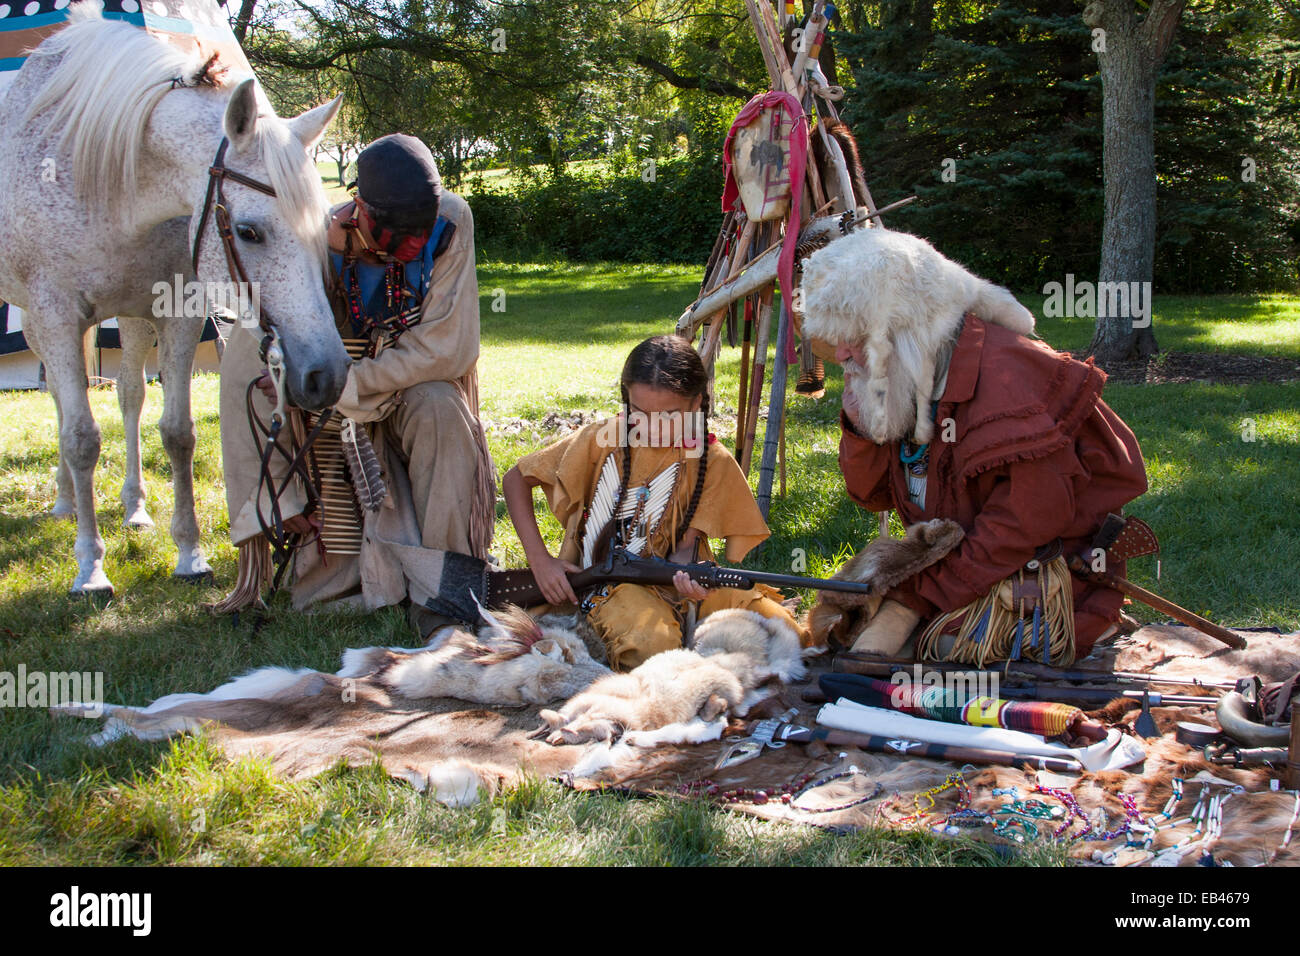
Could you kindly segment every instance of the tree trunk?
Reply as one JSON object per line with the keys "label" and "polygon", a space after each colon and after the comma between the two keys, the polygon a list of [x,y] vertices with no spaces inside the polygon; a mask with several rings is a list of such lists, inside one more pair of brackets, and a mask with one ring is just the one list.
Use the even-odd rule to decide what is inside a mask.
{"label": "tree trunk", "polygon": [[[1133,0],[1094,0],[1082,14],[1087,25],[1104,30],[1105,50],[1098,53],[1103,90],[1103,137],[1104,216],[1095,331],[1089,351],[1102,366],[1147,357],[1159,350],[1150,324],[1156,218],[1156,181],[1154,147],[1154,103],[1156,78],[1185,0],[1154,0],[1142,22],[1137,21]],[[1147,313],[1135,330],[1133,301],[1126,310],[1113,307],[1123,302],[1102,293],[1117,283],[1140,290]]]}
{"label": "tree trunk", "polygon": [[241,45],[244,43],[248,27],[251,21],[257,4],[257,0],[243,0],[232,28],[236,38]]}

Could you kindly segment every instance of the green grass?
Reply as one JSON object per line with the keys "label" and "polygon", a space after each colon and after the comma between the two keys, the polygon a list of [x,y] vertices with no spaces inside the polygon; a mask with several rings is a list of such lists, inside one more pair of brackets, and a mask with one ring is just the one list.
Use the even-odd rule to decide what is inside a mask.
{"label": "green grass", "polygon": [[[1289,359],[1300,358],[1300,297],[1282,294],[1228,294],[1203,296],[1155,296],[1153,322],[1159,347],[1164,351],[1220,352],[1230,354],[1261,355]],[[1043,295],[1019,295],[1019,299],[1039,317],[1038,333],[1056,348],[1067,350],[1087,348],[1092,336],[1094,322],[1087,318],[1042,318]]]}
{"label": "green grass", "polygon": [[[371,768],[335,771],[311,782],[284,782],[258,761],[228,762],[201,738],[156,745],[124,741],[98,751],[84,745],[88,723],[52,719],[42,710],[0,709],[0,863],[754,863],[982,865],[1001,861],[985,846],[892,832],[834,836],[812,829],[761,823],[694,802],[573,793],[536,780],[469,811],[450,811]],[[410,642],[402,612],[291,614],[283,601],[256,636],[245,622],[212,618],[198,606],[222,591],[173,583],[168,466],[155,429],[162,394],[150,385],[143,452],[155,530],[129,534],[121,529],[122,428],[112,390],[94,390],[91,400],[105,437],[96,489],[110,575],[119,595],[103,609],[71,598],[73,526],[41,517],[53,502],[57,442],[52,404],[44,393],[5,393],[0,403],[0,669],[103,671],[107,700],[139,704],[171,692],[209,689],[250,667],[269,664],[334,669],[343,647]],[[1134,579],[1220,621],[1295,628],[1300,617],[1294,569],[1300,562],[1292,500],[1300,477],[1300,384],[1111,386],[1106,398],[1139,434],[1153,487],[1131,510],[1152,522],[1163,541],[1163,579],[1156,585],[1152,561],[1134,562]],[[630,346],[645,336],[666,331],[698,286],[698,271],[688,267],[489,263],[479,269],[484,347],[480,370],[485,420],[537,420],[553,410],[614,411],[618,370]],[[825,573],[874,534],[874,520],[847,501],[837,467],[839,378],[835,373],[822,401],[790,400],[788,440],[790,487],[772,506],[773,537],[755,563],[787,571],[795,548],[806,551],[809,573]],[[1156,327],[1163,347],[1295,355],[1300,299],[1273,296],[1161,300]],[[235,575],[220,470],[216,378],[199,375],[194,384],[199,436],[195,485],[206,551],[223,586]],[[723,350],[714,431],[732,445],[740,350]],[[553,437],[528,426],[516,434],[494,429],[489,440],[499,471]],[[1087,344],[1087,323],[1045,322],[1043,335],[1058,348]],[[523,555],[500,506],[495,550],[513,565]],[[1023,862],[1061,862],[1061,854],[1043,851]],[[548,516],[542,527],[554,546],[560,529]],[[1256,441],[1242,440],[1249,419]]]}

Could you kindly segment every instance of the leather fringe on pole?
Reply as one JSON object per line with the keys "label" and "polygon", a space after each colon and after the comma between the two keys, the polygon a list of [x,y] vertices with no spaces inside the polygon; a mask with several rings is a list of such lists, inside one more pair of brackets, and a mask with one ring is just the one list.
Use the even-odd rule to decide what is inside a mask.
{"label": "leather fringe on pole", "polygon": [[261,594],[270,586],[273,574],[273,563],[269,544],[263,536],[257,535],[238,545],[238,559],[236,583],[231,592],[220,601],[207,606],[213,614],[225,614],[237,612],[253,606],[266,608]]}
{"label": "leather fringe on pole", "polygon": [[479,402],[477,370],[475,369],[456,381],[476,424],[475,430],[476,458],[476,480],[469,515],[469,541],[475,558],[486,560],[495,529],[495,511],[497,476],[495,465],[491,457],[479,417]]}

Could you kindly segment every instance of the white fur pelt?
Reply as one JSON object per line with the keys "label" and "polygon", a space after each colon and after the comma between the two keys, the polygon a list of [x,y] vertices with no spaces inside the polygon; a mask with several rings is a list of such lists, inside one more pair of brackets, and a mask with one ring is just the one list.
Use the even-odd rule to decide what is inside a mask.
{"label": "white fur pelt", "polygon": [[[700,739],[699,732],[718,733],[727,714],[743,715],[774,692],[772,685],[800,679],[806,674],[798,635],[787,623],[748,611],[733,609],[708,615],[697,630],[694,648],[669,651],[655,655],[629,673],[604,677],[556,711],[542,710],[543,725],[534,736],[544,736],[552,745],[616,739],[626,734],[627,742],[641,747]],[[643,733],[664,730],[662,734]]]}
{"label": "white fur pelt", "polygon": [[511,706],[538,705],[569,698],[611,671],[591,658],[582,639],[572,630],[539,622],[521,610],[514,608],[494,615],[492,623],[475,634],[462,628],[446,627],[434,634],[426,647],[416,650],[384,647],[345,650],[340,677],[372,676],[376,683],[407,698],[447,697],[479,703]]}
{"label": "white fur pelt", "polygon": [[1025,336],[1034,333],[1034,317],[1006,289],[975,276],[917,236],[880,228],[860,229],[816,251],[802,262],[803,334],[835,346],[845,345],[862,349],[868,362],[865,368],[852,361],[845,363],[845,390],[851,389],[860,411],[859,429],[879,444],[913,435],[917,442],[929,442],[934,434],[929,408],[939,355],[953,341],[966,311]]}

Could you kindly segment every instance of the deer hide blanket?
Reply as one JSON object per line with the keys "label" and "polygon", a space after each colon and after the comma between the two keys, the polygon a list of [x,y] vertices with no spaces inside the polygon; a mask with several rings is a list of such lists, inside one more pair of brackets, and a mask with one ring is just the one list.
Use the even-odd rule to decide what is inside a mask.
{"label": "deer hide blanket", "polygon": [[[673,796],[725,795],[729,791],[748,791],[726,806],[766,819],[837,827],[880,826],[913,810],[912,796],[941,783],[958,768],[954,763],[794,743],[724,771],[713,767],[726,743],[715,738],[696,744],[554,746],[528,737],[541,723],[537,708],[491,709],[448,699],[406,700],[368,679],[277,669],[260,671],[261,684],[233,682],[240,695],[173,695],[149,707],[103,706],[104,729],[93,741],[100,744],[127,734],[149,740],[202,730],[232,759],[247,756],[269,759],[277,772],[290,779],[308,778],[341,762],[354,766],[380,762],[389,773],[451,805],[465,805],[529,776],[557,778],[577,790],[610,789]],[[1278,853],[1295,805],[1295,793],[1269,791],[1272,770],[1213,766],[1198,751],[1176,742],[1173,731],[1178,720],[1214,721],[1212,708],[1160,707],[1151,709],[1162,737],[1146,742],[1146,762],[1130,769],[1043,778],[1044,785],[1066,787],[1101,828],[1115,829],[1125,818],[1117,793],[1131,796],[1143,818],[1158,815],[1168,801],[1175,776],[1188,781],[1174,819],[1189,815],[1206,776],[1245,789],[1223,803],[1222,834],[1210,849],[1217,863],[1300,865],[1300,837]],[[1100,649],[1076,666],[1221,680],[1257,674],[1267,682],[1285,679],[1300,669],[1300,635],[1248,630],[1249,649],[1237,652],[1182,626],[1150,626]],[[975,809],[991,812],[1003,803],[990,790],[1014,786],[1028,799],[1040,778],[1034,772],[998,767],[965,770]],[[797,708],[795,721],[812,727],[819,705],[803,702],[795,685],[768,704],[770,711]],[[861,772],[812,789],[788,805],[779,798],[785,787],[852,766]],[[1138,713],[1136,701],[1118,701],[1092,714],[1116,726],[1130,728]],[[1089,864],[1094,850],[1122,849],[1123,838],[1108,842],[1073,841],[1070,854]],[[922,825],[931,826],[957,806],[952,789],[936,796],[937,807]],[[1152,844],[1157,851],[1189,836],[1190,825],[1159,833]],[[1186,854],[1170,853],[1160,864],[1197,865],[1204,852],[1199,848]],[[59,712],[100,717],[99,710],[65,708]],[[1152,863],[1148,856],[1130,854],[1116,862]],[[846,809],[820,813],[867,796],[874,798]],[[985,826],[967,833],[996,840]],[[897,809],[881,812],[892,797]]]}

